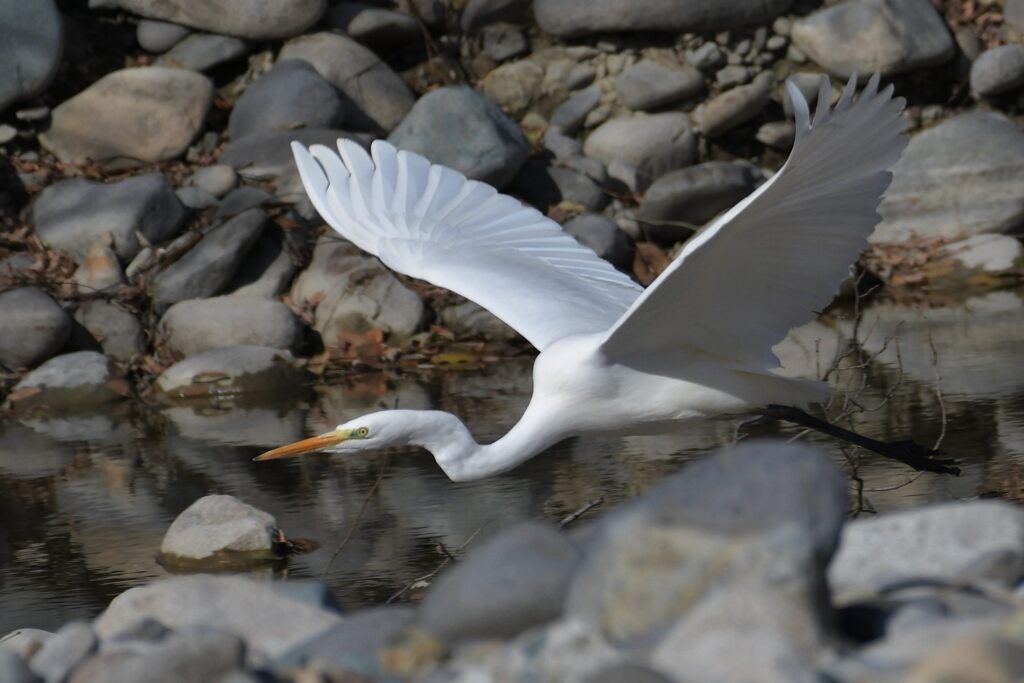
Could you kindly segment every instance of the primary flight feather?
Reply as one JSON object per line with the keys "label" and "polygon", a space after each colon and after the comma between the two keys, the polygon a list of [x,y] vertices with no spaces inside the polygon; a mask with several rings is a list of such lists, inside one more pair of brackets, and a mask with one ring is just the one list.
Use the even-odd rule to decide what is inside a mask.
{"label": "primary flight feather", "polygon": [[409,444],[426,447],[452,480],[476,479],[505,471],[567,437],[584,433],[652,433],[684,429],[688,420],[752,412],[769,405],[801,407],[828,396],[824,382],[787,379],[770,372],[779,365],[771,349],[794,327],[812,319],[832,298],[878,222],[878,205],[903,146],[902,99],[892,97],[891,85],[879,93],[877,74],[855,98],[856,81],[852,78],[833,109],[828,79],[822,78],[814,120],[800,91],[786,83],[796,117],[796,137],[789,159],[771,179],[687,243],[681,254],[645,291],[542,214],[482,183],[377,140],[368,154],[357,143],[339,139],[337,154],[328,147],[292,145],[301,178],[315,208],[333,229],[395,270],[449,289],[476,302],[510,325],[541,351],[534,365],[534,394],[520,422],[493,444],[479,445],[456,416],[441,411],[383,411],[352,420],[323,435],[269,451],[257,459],[272,459],[318,450],[346,452]]}

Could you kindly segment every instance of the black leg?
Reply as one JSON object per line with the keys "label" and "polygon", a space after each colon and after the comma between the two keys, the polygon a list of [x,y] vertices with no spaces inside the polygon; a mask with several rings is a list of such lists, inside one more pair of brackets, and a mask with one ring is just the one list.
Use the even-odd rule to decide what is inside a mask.
{"label": "black leg", "polygon": [[903,463],[916,470],[947,474],[960,475],[960,469],[954,466],[954,460],[937,458],[941,453],[912,441],[884,442],[869,438],[815,417],[800,409],[790,406],[768,405],[760,413],[766,417],[791,422],[832,436],[859,446],[873,452]]}

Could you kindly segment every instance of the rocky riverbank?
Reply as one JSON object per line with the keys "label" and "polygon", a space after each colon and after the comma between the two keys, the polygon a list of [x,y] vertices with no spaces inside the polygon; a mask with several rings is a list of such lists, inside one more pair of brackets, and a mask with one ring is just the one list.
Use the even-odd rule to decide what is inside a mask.
{"label": "rocky riverbank", "polygon": [[[501,357],[525,348],[512,330],[476,305],[393,273],[326,230],[304,196],[286,144],[384,138],[502,189],[539,208],[616,266],[647,283],[664,267],[677,244],[760,184],[784,160],[794,130],[781,82],[790,76],[813,102],[821,72],[839,80],[878,70],[909,100],[906,118],[914,138],[898,167],[865,265],[891,288],[986,289],[1019,281],[1022,250],[1013,233],[1024,218],[1024,135],[1018,123],[1024,77],[1022,3],[945,3],[941,12],[925,0],[854,0],[825,7],[806,1],[734,2],[717,9],[682,0],[651,2],[544,0],[281,1],[253,13],[231,0],[218,13],[192,1],[106,0],[89,4],[39,0],[0,6],[0,43],[7,68],[0,76],[0,349],[0,398],[18,412],[110,403],[132,395],[179,397],[283,390],[326,368],[403,363],[410,367]],[[451,351],[452,340],[475,342]]]}
{"label": "rocky riverbank", "polygon": [[[1024,674],[1024,614],[1021,597],[1024,574],[1024,511],[998,500],[952,503],[849,521],[846,478],[827,457],[809,446],[762,441],[732,447],[688,466],[633,501],[565,530],[540,521],[523,522],[478,540],[447,569],[429,580],[423,600],[349,612],[340,609],[326,587],[311,581],[260,581],[235,576],[192,574],[158,580],[121,593],[92,621],[71,622],[53,634],[28,628],[0,637],[0,680],[12,683],[188,682],[425,681],[652,681],[865,682],[1018,681]],[[267,552],[280,537],[272,517],[226,495],[201,499],[175,521],[164,540],[163,552],[209,559],[218,552]]]}

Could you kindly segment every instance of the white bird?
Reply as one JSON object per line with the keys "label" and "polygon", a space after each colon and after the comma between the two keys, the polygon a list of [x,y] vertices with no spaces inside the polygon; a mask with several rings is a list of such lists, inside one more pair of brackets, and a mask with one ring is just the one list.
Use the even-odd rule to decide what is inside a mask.
{"label": "white bird", "polygon": [[[796,138],[788,161],[775,175],[689,242],[670,266],[645,290],[561,230],[557,223],[488,186],[378,139],[368,155],[356,142],[338,140],[340,157],[327,147],[291,145],[304,186],[317,211],[337,232],[396,271],[445,287],[478,303],[515,329],[540,351],[533,368],[533,395],[521,419],[506,435],[491,444],[479,445],[459,417],[440,411],[384,410],[353,419],[330,432],[266,452],[256,460],[267,460],[319,450],[345,453],[405,445],[425,447],[452,481],[474,480],[507,471],[565,438],[586,433],[637,434],[683,430],[690,420],[758,412],[801,422],[802,408],[826,398],[830,389],[825,382],[784,378],[774,372],[780,365],[771,348],[829,304],[880,218],[876,210],[891,178],[890,171],[906,143],[901,116],[904,100],[892,97],[892,85],[879,92],[877,73],[855,100],[856,78],[850,80],[833,110],[828,78],[822,78],[813,122],[805,99],[791,82],[785,83],[795,112]],[[875,450],[927,469],[931,459],[906,443],[884,444],[854,434]]]}

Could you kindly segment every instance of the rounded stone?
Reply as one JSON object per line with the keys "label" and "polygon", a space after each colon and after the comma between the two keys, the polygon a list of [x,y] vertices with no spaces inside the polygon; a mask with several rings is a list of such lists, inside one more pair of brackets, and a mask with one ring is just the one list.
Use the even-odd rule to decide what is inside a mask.
{"label": "rounded stone", "polygon": [[176,517],[168,529],[161,544],[160,553],[166,557],[171,556],[176,559],[197,560],[207,559],[219,553],[236,553],[253,554],[271,557],[277,526],[275,518],[269,514],[243,502],[232,495],[209,495],[198,499]]}
{"label": "rounded stone", "polygon": [[191,33],[191,30],[187,27],[168,22],[144,19],[139,21],[136,32],[136,40],[142,48],[150,53],[159,54],[169,50]]}
{"label": "rounded stone", "polygon": [[983,96],[994,96],[1012,91],[1024,84],[1024,45],[1016,44],[1006,44],[984,51],[972,64],[970,72],[970,85],[973,92]]}
{"label": "rounded stone", "polygon": [[275,398],[299,394],[304,390],[308,375],[294,366],[294,357],[287,351],[265,347],[241,346],[216,349],[188,357],[165,370],[157,379],[156,386],[163,393],[172,398],[205,398],[211,396],[244,395],[252,397],[266,396]]}
{"label": "rounded stone", "polygon": [[337,89],[320,75],[312,65],[303,60],[293,59],[279,62],[248,88],[237,101],[229,120],[229,131],[233,141],[254,133],[301,128],[338,128],[344,119],[345,109],[341,96]]}
{"label": "rounded stone", "polygon": [[276,0],[270,3],[263,0],[220,0],[211,3],[207,0],[90,0],[89,7],[94,8],[120,8],[141,16],[188,26],[212,33],[234,36],[256,40],[275,40],[298,35],[318,21],[326,9],[327,0]]}
{"label": "rounded stone", "polygon": [[611,33],[631,31],[652,31],[676,33],[689,32],[711,34],[728,29],[765,23],[782,13],[792,4],[792,0],[734,0],[722,3],[703,0],[534,0],[533,9],[536,20],[544,32],[561,37],[573,37],[598,33]]}
{"label": "rounded stone", "polygon": [[203,190],[212,196],[218,198],[222,197],[235,188],[238,182],[237,174],[233,168],[226,164],[216,164],[198,169],[187,181],[187,184]]}
{"label": "rounded stone", "polygon": [[98,341],[104,353],[119,361],[126,361],[134,357],[141,356],[146,351],[146,335],[137,317],[132,313],[111,302],[99,299],[81,302],[74,318]]}
{"label": "rounded stone", "polygon": [[619,161],[631,164],[648,183],[670,171],[687,166],[693,162],[696,156],[696,144],[687,114],[680,112],[667,112],[655,114],[639,114],[628,117],[614,118],[600,125],[584,142],[584,153],[607,164]]}
{"label": "rounded stone", "polygon": [[161,334],[171,352],[183,357],[218,348],[247,345],[294,350],[302,343],[304,327],[300,319],[285,304],[273,299],[252,298],[244,300],[230,296],[182,301],[171,306],[160,321]]}
{"label": "rounded stone", "polygon": [[0,112],[14,102],[35,96],[45,90],[55,76],[62,57],[64,40],[63,23],[54,0],[37,0],[25,1],[15,0],[0,3],[0,69]]}
{"label": "rounded stone", "polygon": [[71,331],[71,320],[65,311],[51,298],[36,288],[24,287],[0,293],[0,318],[3,322],[3,332],[0,336],[0,364],[12,369],[31,367],[54,356],[64,345]]}
{"label": "rounded stone", "polygon": [[106,355],[92,351],[79,351],[53,357],[28,374],[14,387],[10,399],[18,411],[39,409],[60,411],[81,410],[91,410],[109,403],[121,400],[129,394],[129,387],[114,374],[114,370]]}

